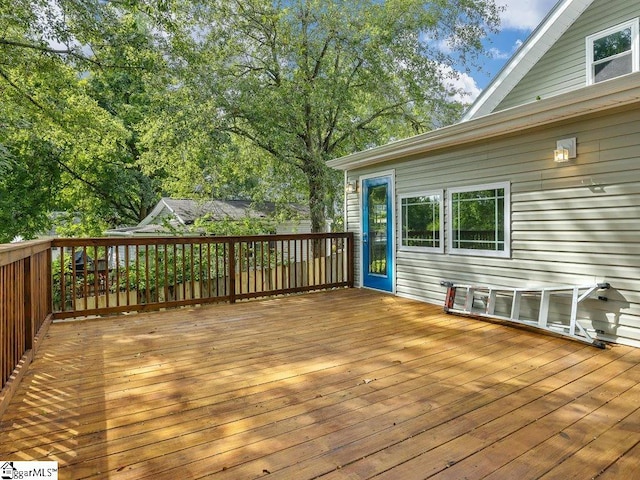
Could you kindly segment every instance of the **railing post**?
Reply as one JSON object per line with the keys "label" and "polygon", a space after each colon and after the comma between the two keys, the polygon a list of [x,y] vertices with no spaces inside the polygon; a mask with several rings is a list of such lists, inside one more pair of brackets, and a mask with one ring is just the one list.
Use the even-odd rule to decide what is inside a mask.
{"label": "railing post", "polygon": [[232,304],[236,302],[236,273],[235,250],[235,238],[231,237],[229,240],[229,280],[230,284],[229,289],[229,297]]}

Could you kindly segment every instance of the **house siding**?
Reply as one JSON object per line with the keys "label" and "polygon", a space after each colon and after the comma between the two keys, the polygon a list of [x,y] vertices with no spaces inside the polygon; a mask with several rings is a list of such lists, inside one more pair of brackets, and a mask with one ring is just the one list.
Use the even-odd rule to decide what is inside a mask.
{"label": "house siding", "polygon": [[640,16],[640,5],[637,0],[608,1],[604,0],[596,0],[531,69],[493,111],[498,111],[535,101],[539,98],[548,98],[569,91],[584,87],[586,83],[586,37],[590,35]]}
{"label": "house siding", "polygon": [[[463,147],[449,148],[425,157],[418,156],[348,172],[349,181],[379,171],[395,170],[395,196],[429,190],[445,189],[445,203],[447,188],[510,181],[511,187],[511,258],[499,258],[432,253],[405,252],[396,244],[396,294],[435,304],[443,304],[445,291],[440,285],[441,280],[519,287],[539,285],[610,283],[609,302],[589,301],[580,309],[583,325],[601,331],[600,338],[640,347],[640,244],[637,240],[640,228],[640,111],[627,109],[509,135]],[[551,157],[557,139],[576,136],[579,156],[569,164],[556,164]],[[350,194],[346,200],[346,228],[356,233],[358,243],[360,230],[360,194]],[[356,246],[356,278],[360,279],[360,249]],[[399,212],[396,200],[395,226],[397,235]],[[445,213],[445,237],[449,223]]]}

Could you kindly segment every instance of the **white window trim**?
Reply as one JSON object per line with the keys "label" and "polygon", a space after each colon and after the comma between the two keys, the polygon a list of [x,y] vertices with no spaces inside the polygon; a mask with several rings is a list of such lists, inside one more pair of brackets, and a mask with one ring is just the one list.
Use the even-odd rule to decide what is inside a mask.
{"label": "white window trim", "polygon": [[[511,219],[510,215],[511,207],[510,182],[495,183],[449,188],[447,191],[447,231],[448,237],[447,242],[448,252],[453,255],[460,255],[490,257],[510,258],[511,254]],[[453,243],[453,203],[452,198],[453,194],[458,193],[487,190],[504,189],[504,227],[505,247],[503,251],[454,248]]]}
{"label": "white window trim", "polygon": [[593,54],[593,45],[594,41],[627,28],[631,28],[632,36],[631,52],[632,58],[632,73],[640,71],[640,61],[639,18],[634,19],[590,35],[586,39],[586,52],[587,56],[586,67],[586,77],[587,85],[594,85],[593,70],[593,65],[594,61]]}
{"label": "white window trim", "polygon": [[[444,247],[445,243],[444,236],[444,190],[439,190],[423,191],[399,195],[398,198],[399,212],[398,217],[399,221],[398,236],[398,249],[402,251],[427,252],[434,253],[444,253]],[[439,212],[440,224],[439,228],[440,234],[440,247],[413,246],[405,246],[403,243],[403,236],[404,218],[402,200],[406,198],[411,198],[425,196],[432,196],[437,194],[440,198]]]}

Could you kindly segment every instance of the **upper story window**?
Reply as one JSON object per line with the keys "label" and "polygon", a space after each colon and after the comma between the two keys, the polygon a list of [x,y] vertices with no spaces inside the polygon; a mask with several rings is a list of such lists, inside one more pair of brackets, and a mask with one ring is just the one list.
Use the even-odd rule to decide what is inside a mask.
{"label": "upper story window", "polygon": [[443,234],[443,194],[441,190],[436,192],[424,192],[400,196],[401,210],[401,235],[400,250],[416,250],[437,252],[444,253]]}
{"label": "upper story window", "polygon": [[510,183],[499,183],[471,187],[453,188],[448,191],[449,219],[449,252],[458,254],[510,257]]}
{"label": "upper story window", "polygon": [[639,55],[638,18],[625,23],[608,29],[587,37],[587,84],[592,84],[618,77],[640,70]]}

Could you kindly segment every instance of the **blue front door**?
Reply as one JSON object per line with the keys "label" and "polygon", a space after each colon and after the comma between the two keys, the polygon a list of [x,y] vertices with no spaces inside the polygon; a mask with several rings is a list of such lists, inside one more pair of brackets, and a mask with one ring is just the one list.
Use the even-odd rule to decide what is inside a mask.
{"label": "blue front door", "polygon": [[363,223],[362,228],[363,263],[362,267],[363,277],[363,286],[371,288],[393,292],[393,237],[392,176],[381,177],[365,179],[362,183],[362,205],[363,211],[362,219]]}

